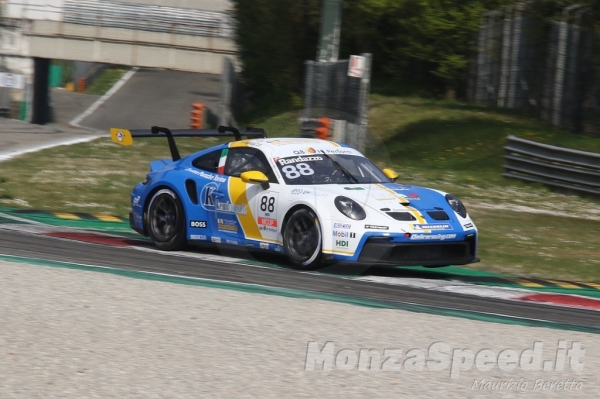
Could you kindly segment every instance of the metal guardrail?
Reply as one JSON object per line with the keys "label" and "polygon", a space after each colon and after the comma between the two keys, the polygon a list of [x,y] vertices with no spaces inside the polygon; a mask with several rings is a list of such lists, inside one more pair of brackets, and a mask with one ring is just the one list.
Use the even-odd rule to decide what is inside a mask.
{"label": "metal guardrail", "polygon": [[522,180],[541,183],[550,186],[592,194],[600,196],[600,154],[563,148],[526,140],[511,135],[507,137],[508,143],[504,148],[506,153],[504,167],[506,171],[503,176],[509,178],[516,178]]}

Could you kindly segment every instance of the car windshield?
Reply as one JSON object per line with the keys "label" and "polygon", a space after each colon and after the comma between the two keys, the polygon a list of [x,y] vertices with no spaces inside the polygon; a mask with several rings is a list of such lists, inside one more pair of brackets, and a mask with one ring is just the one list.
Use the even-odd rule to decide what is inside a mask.
{"label": "car windshield", "polygon": [[386,177],[382,171],[366,158],[360,156],[335,154],[314,154],[307,156],[296,156],[281,158],[276,158],[275,161],[287,185],[337,184],[358,184],[387,183],[391,180]]}

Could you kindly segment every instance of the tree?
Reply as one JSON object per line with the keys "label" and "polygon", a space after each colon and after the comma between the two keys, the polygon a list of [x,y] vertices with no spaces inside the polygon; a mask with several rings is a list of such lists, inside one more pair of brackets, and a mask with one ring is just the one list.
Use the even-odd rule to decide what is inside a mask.
{"label": "tree", "polygon": [[292,93],[299,93],[302,87],[305,60],[314,59],[316,54],[320,17],[320,0],[233,0],[236,23],[236,42],[239,48],[239,54],[243,67],[242,75],[246,86],[258,96],[267,94],[285,98]]}

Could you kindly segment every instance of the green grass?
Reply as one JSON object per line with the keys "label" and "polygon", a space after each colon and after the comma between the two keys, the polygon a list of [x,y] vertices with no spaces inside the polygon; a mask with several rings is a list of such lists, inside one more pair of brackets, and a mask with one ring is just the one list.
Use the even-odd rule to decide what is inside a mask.
{"label": "green grass", "polygon": [[124,68],[111,68],[105,70],[101,72],[99,76],[95,78],[92,84],[88,86],[85,90],[86,94],[103,95],[129,70]]}
{"label": "green grass", "polygon": [[[450,192],[462,199],[480,231],[479,256],[483,261],[468,267],[523,276],[600,282],[600,259],[597,244],[600,233],[600,199],[553,191],[545,186],[502,178],[503,148],[509,135],[570,148],[600,153],[600,138],[588,137],[553,129],[546,125],[510,112],[501,112],[454,101],[436,101],[407,97],[403,98],[371,95],[369,117],[370,137],[367,155],[381,166],[393,167],[400,175],[399,182],[422,185]],[[132,186],[145,178],[150,160],[169,157],[166,139],[138,139],[132,147],[119,147],[107,138],[88,143],[50,149],[3,162],[0,171],[0,205],[37,209],[114,214],[125,217],[129,210],[129,196]],[[271,138],[298,135],[297,119],[301,111],[288,111],[269,118],[253,120],[253,126],[265,127]],[[181,153],[185,154],[216,144],[218,139],[190,139],[177,139]]]}

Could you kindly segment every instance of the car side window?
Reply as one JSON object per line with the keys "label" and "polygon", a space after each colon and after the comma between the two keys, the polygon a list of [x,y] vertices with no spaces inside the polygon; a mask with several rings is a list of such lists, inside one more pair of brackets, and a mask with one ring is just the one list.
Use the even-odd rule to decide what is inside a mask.
{"label": "car side window", "polygon": [[193,160],[192,165],[197,168],[203,170],[215,173],[217,173],[219,161],[221,154],[221,149],[203,155]]}
{"label": "car side window", "polygon": [[241,173],[252,170],[260,171],[266,175],[270,182],[277,183],[277,180],[272,169],[265,156],[261,151],[254,148],[230,148],[227,157],[225,168],[225,174],[230,176],[239,177]]}

